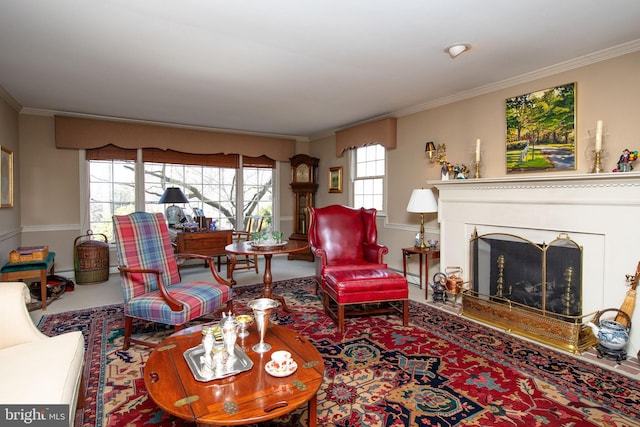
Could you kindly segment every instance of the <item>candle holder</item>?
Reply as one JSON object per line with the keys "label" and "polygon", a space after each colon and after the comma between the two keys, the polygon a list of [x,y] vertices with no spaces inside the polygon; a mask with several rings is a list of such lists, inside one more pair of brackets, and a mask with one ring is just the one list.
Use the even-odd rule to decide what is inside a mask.
{"label": "candle holder", "polygon": [[[607,137],[607,130],[603,128],[587,129],[588,137],[588,143],[585,151],[586,157],[592,157],[593,164],[592,166],[591,173],[603,173],[605,170],[602,165],[603,160],[606,160],[605,152],[602,148]],[[591,156],[587,154],[591,152]]]}
{"label": "candle holder", "polygon": [[474,178],[478,179],[481,178],[480,171],[480,161],[476,161],[475,164],[475,169]]}
{"label": "candle holder", "polygon": [[603,151],[601,150],[596,150],[598,151],[594,151],[594,164],[591,172],[594,173],[600,173],[604,172],[601,159]]}

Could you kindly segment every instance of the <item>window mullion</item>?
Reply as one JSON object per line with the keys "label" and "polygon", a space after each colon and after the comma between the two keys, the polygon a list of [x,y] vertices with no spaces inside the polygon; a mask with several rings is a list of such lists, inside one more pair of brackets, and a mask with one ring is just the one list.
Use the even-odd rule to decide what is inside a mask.
{"label": "window mullion", "polygon": [[136,211],[145,211],[145,175],[144,164],[142,155],[144,151],[140,148],[137,149],[137,153],[135,169],[135,207]]}

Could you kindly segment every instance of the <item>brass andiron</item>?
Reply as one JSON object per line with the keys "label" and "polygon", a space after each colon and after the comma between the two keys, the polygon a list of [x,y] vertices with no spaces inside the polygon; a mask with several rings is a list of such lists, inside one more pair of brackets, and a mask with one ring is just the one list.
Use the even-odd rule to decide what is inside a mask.
{"label": "brass andiron", "polygon": [[568,266],[564,273],[564,277],[566,284],[566,288],[564,298],[565,311],[565,315],[570,316],[571,314],[571,286],[573,275],[573,268]]}
{"label": "brass andiron", "polygon": [[503,297],[504,274],[504,255],[499,255],[497,261],[498,266],[498,270],[497,289],[496,296],[501,297]]}

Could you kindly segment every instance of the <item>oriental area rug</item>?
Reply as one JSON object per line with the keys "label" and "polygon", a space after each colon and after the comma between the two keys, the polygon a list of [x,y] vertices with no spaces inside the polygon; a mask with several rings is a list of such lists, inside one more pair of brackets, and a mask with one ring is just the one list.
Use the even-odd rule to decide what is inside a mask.
{"label": "oriental area rug", "polygon": [[[344,334],[339,334],[333,321],[324,314],[320,300],[315,294],[315,280],[310,277],[274,283],[274,292],[284,297],[294,312],[274,311],[272,321],[289,327],[308,337],[322,354],[325,366],[325,379],[318,393],[317,425],[322,426],[358,427],[391,426],[617,426],[640,426],[640,383],[634,379],[478,324],[469,320],[417,302],[410,304],[410,326],[404,328],[399,317],[391,315],[347,319]],[[122,352],[124,318],[120,304],[45,316],[37,326],[47,335],[55,335],[73,330],[82,330],[86,344],[86,388],[85,407],[78,411],[76,426],[182,426],[193,425],[169,415],[156,406],[146,393],[142,372],[150,350],[136,345]],[[306,405],[285,417],[259,424],[263,426],[308,426],[308,415]],[[234,309],[238,312],[246,311],[246,303],[260,296],[261,285],[234,288]],[[171,332],[163,326],[140,323],[135,333],[160,340]],[[51,361],[50,369],[55,369],[55,361]]]}

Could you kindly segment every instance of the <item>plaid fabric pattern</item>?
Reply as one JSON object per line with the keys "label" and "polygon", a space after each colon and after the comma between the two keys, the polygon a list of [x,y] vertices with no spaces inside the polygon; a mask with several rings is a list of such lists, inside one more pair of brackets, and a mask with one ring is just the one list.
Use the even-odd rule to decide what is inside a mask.
{"label": "plaid fabric pattern", "polygon": [[183,304],[182,311],[173,311],[162,297],[154,274],[128,273],[120,273],[124,299],[124,311],[126,316],[172,325],[179,325],[212,312],[232,298],[232,292],[230,287],[213,282],[182,282],[179,273],[164,216],[160,213],[136,212],[132,214],[113,217],[115,240],[120,265],[133,269],[152,269],[162,271],[161,280],[171,296]]}
{"label": "plaid fabric pattern", "polygon": [[171,285],[171,295],[185,305],[182,311],[172,311],[162,298],[158,290],[147,294],[132,298],[124,307],[124,314],[128,316],[170,325],[180,325],[192,319],[198,318],[215,310],[231,298],[231,291],[229,287],[216,285],[205,282],[190,282]]}
{"label": "plaid fabric pattern", "polygon": [[[116,237],[116,245],[120,265],[134,269],[155,269],[163,272],[161,278],[165,286],[180,282],[180,278],[164,216],[160,213],[135,212],[129,215],[113,216],[114,233]],[[122,274],[124,300],[127,304],[130,298],[158,290],[158,286],[155,275],[143,274]]]}

